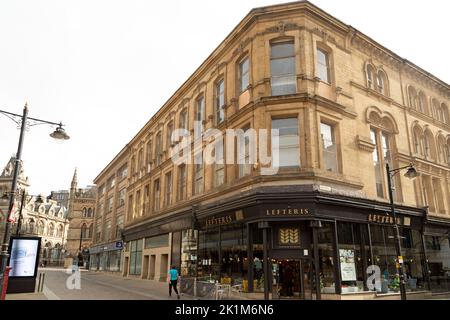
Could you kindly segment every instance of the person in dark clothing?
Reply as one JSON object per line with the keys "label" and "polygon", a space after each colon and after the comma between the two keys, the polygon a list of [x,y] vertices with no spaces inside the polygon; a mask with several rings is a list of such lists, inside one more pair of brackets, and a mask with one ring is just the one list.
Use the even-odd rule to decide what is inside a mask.
{"label": "person in dark clothing", "polygon": [[286,296],[291,297],[293,296],[293,273],[291,267],[288,265],[287,264],[285,271],[284,270],[283,284],[286,289]]}

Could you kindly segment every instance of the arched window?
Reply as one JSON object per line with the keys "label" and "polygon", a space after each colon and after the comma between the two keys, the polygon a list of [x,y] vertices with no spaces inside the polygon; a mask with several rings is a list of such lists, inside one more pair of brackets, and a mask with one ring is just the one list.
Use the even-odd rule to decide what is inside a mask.
{"label": "arched window", "polygon": [[[395,138],[395,134],[398,133],[398,129],[394,119],[390,114],[381,112],[382,111],[375,107],[369,107],[367,111],[367,121],[371,124],[370,129],[370,137],[372,142],[375,147],[372,153],[375,182],[375,192],[378,197],[383,198],[387,198],[388,194],[388,189],[386,177],[386,163],[392,168],[398,165],[393,157],[396,151]],[[401,193],[400,179],[394,175],[393,184],[395,191],[393,195],[395,201],[401,201],[402,196]]]}
{"label": "arched window", "polygon": [[28,233],[33,234],[35,233],[35,223],[34,219],[30,219],[28,222]]}
{"label": "arched window", "polygon": [[137,167],[137,171],[140,171],[142,169],[143,163],[143,148],[140,148],[138,152],[138,158]]}
{"label": "arched window", "polygon": [[87,215],[88,217],[92,217],[92,208],[88,208],[88,212]]}
{"label": "arched window", "polygon": [[377,91],[384,95],[388,96],[389,94],[387,84],[387,77],[384,71],[380,70],[379,70],[377,74]]}
{"label": "arched window", "polygon": [[433,135],[429,129],[426,129],[424,133],[424,150],[425,156],[427,159],[431,159],[435,160],[436,158],[436,149],[434,141]]}
{"label": "arched window", "polygon": [[39,221],[38,224],[38,230],[37,230],[39,235],[44,235],[44,232],[45,226],[43,221]]}
{"label": "arched window", "polygon": [[410,86],[409,86],[408,90],[409,96],[410,107],[417,110],[417,93],[414,87]]}
{"label": "arched window", "polygon": [[160,130],[157,134],[156,139],[155,151],[156,153],[156,166],[158,166],[161,164],[162,158],[162,134]]}
{"label": "arched window", "polygon": [[215,113],[214,111],[215,119],[215,124],[218,125],[222,123],[224,121],[225,117],[225,81],[223,78],[216,82],[215,87]]}
{"label": "arched window", "polygon": [[447,160],[447,164],[450,168],[450,137],[448,137],[447,139],[446,150]]}
{"label": "arched window", "polygon": [[150,172],[151,168],[152,158],[152,140],[150,136],[146,144],[146,158],[147,168],[147,172]]}
{"label": "arched window", "polygon": [[43,249],[43,258],[46,263],[48,263],[51,256],[52,250],[52,244],[49,242],[48,241],[45,245],[45,247]]}
{"label": "arched window", "polygon": [[423,113],[428,113],[428,108],[426,100],[426,98],[425,94],[421,91],[418,96],[418,111],[422,112]]}
{"label": "arched window", "polygon": [[51,259],[56,262],[57,261],[60,259],[61,251],[61,246],[58,242],[53,249],[52,252],[52,254]]}
{"label": "arched window", "polygon": [[134,175],[136,172],[136,163],[135,156],[132,156],[130,163],[130,171],[131,175]]}
{"label": "arched window", "polygon": [[424,148],[423,136],[423,132],[419,125],[415,125],[413,129],[413,136],[414,152],[419,155],[423,156],[424,155],[423,146]]}
{"label": "arched window", "polygon": [[51,222],[48,226],[48,227],[47,231],[48,229],[47,235],[53,237],[54,235],[55,230],[53,222],[52,224]]}
{"label": "arched window", "polygon": [[174,141],[172,141],[172,135],[174,130],[174,126],[173,121],[171,121],[167,124],[166,129],[166,146],[165,150],[169,150],[173,144]]}
{"label": "arched window", "polygon": [[205,99],[203,95],[204,94],[202,94],[198,96],[195,103],[195,119],[194,119],[197,123],[197,127],[204,129],[204,124],[206,119],[205,116]]}
{"label": "arched window", "polygon": [[58,226],[57,233],[57,237],[62,237],[64,232],[64,228],[63,225],[59,224]]}
{"label": "arched window", "polygon": [[185,108],[180,112],[179,119],[179,128],[186,129],[188,129],[188,112],[187,108]]}
{"label": "arched window", "polygon": [[367,64],[366,71],[367,83],[367,87],[371,89],[374,89],[374,76],[375,72],[374,68],[371,64]]}
{"label": "arched window", "polygon": [[438,101],[434,98],[432,98],[431,103],[431,113],[430,115],[434,118],[438,120],[440,120],[439,117],[440,117],[439,108],[440,110]]}
{"label": "arched window", "polygon": [[439,162],[444,163],[442,164],[447,164],[447,148],[445,139],[443,135],[441,134],[440,134],[437,139],[438,151],[438,158]]}
{"label": "arched window", "polygon": [[445,122],[445,123],[450,125],[450,117],[449,110],[446,104],[444,103],[441,104],[441,108],[443,115],[443,122]]}
{"label": "arched window", "polygon": [[93,236],[93,224],[91,224],[88,229],[87,233],[87,237],[90,238]]}
{"label": "arched window", "polygon": [[82,211],[82,217],[86,217],[86,208],[83,208]]}
{"label": "arched window", "polygon": [[[371,141],[375,146],[373,153],[373,162],[375,174],[375,181],[376,193],[378,197],[383,198],[387,198],[387,180],[385,179],[386,175],[386,164],[389,164],[390,168],[394,167],[392,155],[393,155],[395,147],[394,146],[394,138],[392,134],[388,131],[379,128],[373,127],[370,130]],[[396,186],[395,190],[400,190],[398,187],[399,182],[398,178],[394,177],[394,186]],[[397,191],[394,194],[394,199],[398,199],[399,195]]]}
{"label": "arched window", "polygon": [[83,239],[88,238],[86,232],[87,234],[87,227],[86,223],[83,223],[81,227],[81,239]]}

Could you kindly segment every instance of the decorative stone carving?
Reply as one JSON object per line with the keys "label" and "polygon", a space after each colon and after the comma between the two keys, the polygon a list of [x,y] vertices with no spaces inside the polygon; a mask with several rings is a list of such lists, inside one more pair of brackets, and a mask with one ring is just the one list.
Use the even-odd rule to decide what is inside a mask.
{"label": "decorative stone carving", "polygon": [[272,27],[266,28],[266,32],[272,33],[277,32],[281,35],[284,35],[287,30],[293,30],[298,29],[298,24],[292,23],[287,23],[283,21],[279,21],[277,25]]}
{"label": "decorative stone carving", "polygon": [[367,152],[373,152],[375,148],[375,145],[371,142],[370,138],[363,137],[359,135],[356,138],[356,143],[359,149],[360,149]]}
{"label": "decorative stone carving", "polygon": [[370,107],[368,107],[366,111],[366,121],[372,125],[377,127],[388,131],[393,133],[398,134],[398,128],[396,122],[394,118],[390,113],[381,111],[380,109],[374,106]]}

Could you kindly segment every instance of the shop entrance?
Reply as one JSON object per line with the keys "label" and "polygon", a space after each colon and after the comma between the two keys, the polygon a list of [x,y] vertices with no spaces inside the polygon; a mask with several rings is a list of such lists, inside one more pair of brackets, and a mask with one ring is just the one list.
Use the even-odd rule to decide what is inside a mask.
{"label": "shop entrance", "polygon": [[312,283],[313,275],[310,261],[306,259],[276,259],[272,261],[273,284],[272,288],[273,290],[274,298],[285,299],[295,299],[312,300]]}

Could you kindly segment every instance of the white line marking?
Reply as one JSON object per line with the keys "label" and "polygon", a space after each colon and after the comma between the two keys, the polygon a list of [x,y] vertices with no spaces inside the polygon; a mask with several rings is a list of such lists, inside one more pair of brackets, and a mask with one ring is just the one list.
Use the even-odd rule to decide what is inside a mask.
{"label": "white line marking", "polygon": [[43,285],[43,293],[47,298],[49,300],[61,300],[61,298],[60,298],[54,293],[45,285]]}

